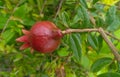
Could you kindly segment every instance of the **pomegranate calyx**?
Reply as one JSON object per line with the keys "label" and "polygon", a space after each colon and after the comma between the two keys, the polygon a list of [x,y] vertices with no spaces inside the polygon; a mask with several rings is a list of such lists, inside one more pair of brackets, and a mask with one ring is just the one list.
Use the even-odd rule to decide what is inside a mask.
{"label": "pomegranate calyx", "polygon": [[49,21],[43,21],[39,22],[36,22],[29,31],[24,29],[22,29],[22,31],[24,35],[16,39],[16,41],[20,42],[24,42],[24,44],[20,47],[20,51],[21,50],[25,49],[29,47],[31,48],[31,52],[32,54],[33,50],[35,50],[42,53],[48,53],[52,52],[56,49],[57,49],[60,44],[61,40],[61,39],[63,36],[62,31],[53,23]]}

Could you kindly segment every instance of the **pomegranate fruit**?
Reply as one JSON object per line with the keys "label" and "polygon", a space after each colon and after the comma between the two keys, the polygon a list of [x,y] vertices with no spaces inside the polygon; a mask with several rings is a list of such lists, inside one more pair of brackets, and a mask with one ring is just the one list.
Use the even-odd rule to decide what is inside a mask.
{"label": "pomegranate fruit", "polygon": [[35,50],[40,52],[42,53],[46,53],[53,52],[59,45],[61,41],[62,36],[63,36],[61,31],[60,29],[56,27],[56,25],[49,21],[40,21],[42,22],[38,22],[34,24],[30,30],[30,31],[25,30],[23,29],[22,31],[24,35],[16,39],[16,41],[20,42],[24,42],[24,43],[20,48],[20,50],[23,50],[29,47],[32,49],[30,50]]}

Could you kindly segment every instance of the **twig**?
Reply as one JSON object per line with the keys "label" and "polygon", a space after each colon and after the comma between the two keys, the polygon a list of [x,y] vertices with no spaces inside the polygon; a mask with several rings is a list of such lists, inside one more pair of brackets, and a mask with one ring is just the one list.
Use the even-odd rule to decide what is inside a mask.
{"label": "twig", "polygon": [[[80,33],[85,32],[99,32],[100,34],[108,45],[112,52],[115,58],[119,63],[120,61],[120,56],[117,49],[116,48],[110,40],[108,39],[107,35],[111,36],[112,38],[113,36],[104,31],[102,28],[97,28],[99,29],[94,28],[96,29],[67,29],[64,31],[61,32],[65,35],[66,34],[67,34],[75,32],[77,33],[78,32],[82,32]],[[114,36],[114,38],[115,38],[115,37]]]}
{"label": "twig", "polygon": [[66,29],[66,30],[61,32],[64,34],[68,34],[73,32],[77,32],[75,33],[80,32],[98,32],[98,29]]}
{"label": "twig", "polygon": [[[96,28],[92,29],[67,29],[64,31],[61,32],[64,34],[66,34],[74,32],[96,32],[94,31],[98,32],[98,29]],[[114,39],[119,41],[120,43],[120,39],[119,39],[106,31],[105,32],[106,34],[111,37],[114,38]]]}
{"label": "twig", "polygon": [[120,41],[120,39],[119,39],[113,35],[107,32],[105,32],[107,35],[115,39],[116,41],[117,39],[119,43]]}
{"label": "twig", "polygon": [[42,7],[40,13],[41,15],[43,12],[43,10],[47,1],[48,0],[44,0],[43,6]]}
{"label": "twig", "polygon": [[56,18],[59,13],[60,10],[63,2],[65,0],[59,0],[60,2],[56,13],[54,18]]}
{"label": "twig", "polygon": [[112,52],[117,61],[120,62],[120,56],[117,49],[116,48],[113,44],[107,37],[106,33],[105,32],[102,28],[99,28],[99,33],[101,34],[105,41],[108,45]]}
{"label": "twig", "polygon": [[6,22],[2,30],[1,34],[3,34],[3,33],[7,27],[9,22],[10,22],[10,20],[17,8],[21,3],[21,0],[19,2],[19,4],[18,2],[15,8],[14,8],[10,16]]}

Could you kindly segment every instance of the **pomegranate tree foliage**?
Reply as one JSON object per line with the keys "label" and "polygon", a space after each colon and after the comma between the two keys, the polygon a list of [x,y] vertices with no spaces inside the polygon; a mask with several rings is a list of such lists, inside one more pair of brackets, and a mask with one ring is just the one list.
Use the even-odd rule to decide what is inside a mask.
{"label": "pomegranate tree foliage", "polygon": [[[0,0],[0,77],[120,77],[120,65],[115,59],[108,46],[105,42],[104,40],[99,33],[94,32],[78,33],[74,33],[66,35],[62,38],[62,42],[60,46],[51,54],[43,54],[35,51],[32,55],[30,52],[30,49],[25,49],[27,50],[20,51],[19,48],[21,44],[16,42],[15,39],[20,36],[23,35],[21,31],[24,28],[29,30],[33,24],[37,21],[41,21],[46,20],[54,22],[61,30],[64,30],[68,28],[82,29],[89,28],[97,28],[101,27],[105,30],[114,35],[114,37],[120,38],[120,4],[119,0]],[[110,37],[109,38],[116,47],[120,52],[120,42],[117,40]]]}

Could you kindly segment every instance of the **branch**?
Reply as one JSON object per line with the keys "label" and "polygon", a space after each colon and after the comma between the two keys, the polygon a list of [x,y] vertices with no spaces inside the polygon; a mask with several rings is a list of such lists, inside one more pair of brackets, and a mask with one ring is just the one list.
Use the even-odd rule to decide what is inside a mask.
{"label": "branch", "polygon": [[[103,38],[111,50],[115,58],[119,63],[120,61],[120,56],[117,49],[116,48],[113,44],[108,38],[107,35],[112,36],[110,37],[114,37],[112,35],[107,32],[106,32],[101,28],[95,29],[97,28],[93,29],[67,29],[63,31],[62,30],[63,35],[75,32],[75,33],[80,32],[80,33],[85,32],[99,32],[100,34]],[[115,36],[114,38],[116,39]]]}
{"label": "branch", "polygon": [[110,40],[108,39],[106,34],[102,28],[99,28],[99,33],[101,34],[105,41],[108,45],[112,52],[117,61],[120,62],[120,56],[117,49],[116,48]]}
{"label": "branch", "polygon": [[73,32],[75,33],[80,32],[80,33],[85,32],[98,32],[98,29],[66,29],[66,30],[61,32],[64,34],[74,33]]}
{"label": "branch", "polygon": [[120,42],[120,39],[116,37],[110,33],[109,32],[105,32],[107,35],[113,38],[119,42]]}
{"label": "branch", "polygon": [[[95,29],[67,29],[64,31],[61,32],[64,34],[68,34],[74,32],[99,32],[97,28],[93,28]],[[120,39],[116,37],[110,33],[106,31],[104,31],[105,33],[106,34],[111,37],[118,41],[119,43],[120,41]]]}

